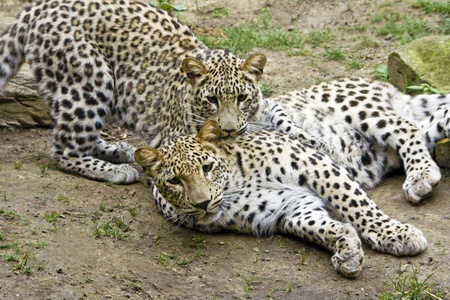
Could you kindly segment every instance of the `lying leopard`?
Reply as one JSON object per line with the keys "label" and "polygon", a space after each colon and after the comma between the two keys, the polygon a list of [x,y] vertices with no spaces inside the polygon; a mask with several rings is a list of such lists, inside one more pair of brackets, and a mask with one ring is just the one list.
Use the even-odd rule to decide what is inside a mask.
{"label": "lying leopard", "polygon": [[441,177],[440,171],[430,155],[434,150],[437,141],[450,135],[450,95],[421,95],[413,97],[400,93],[390,84],[379,82],[369,82],[360,78],[337,80],[286,94],[270,100],[281,105],[298,127],[306,132],[316,148],[328,154],[338,164],[346,168],[353,178],[367,188],[372,188],[378,184],[382,178],[393,169],[403,166],[406,172],[406,179],[403,185],[404,194],[412,203],[417,203],[431,193],[432,189],[439,181]]}
{"label": "lying leopard", "polygon": [[[140,148],[135,153],[136,160],[152,179],[157,206],[168,220],[205,232],[216,232],[224,229],[253,234],[258,236],[276,233],[288,234],[314,242],[332,251],[332,264],[337,271],[348,277],[354,277],[362,270],[364,255],[358,235],[374,249],[396,255],[415,255],[424,250],[427,243],[421,231],[408,224],[403,224],[391,218],[381,211],[360,186],[344,169],[333,162],[329,157],[297,140],[275,131],[260,131],[237,137],[234,141],[220,141],[220,126],[211,119],[201,129],[197,136],[192,135],[176,138],[158,149],[148,147]],[[326,204],[338,212],[348,224],[332,219],[324,208]]]}

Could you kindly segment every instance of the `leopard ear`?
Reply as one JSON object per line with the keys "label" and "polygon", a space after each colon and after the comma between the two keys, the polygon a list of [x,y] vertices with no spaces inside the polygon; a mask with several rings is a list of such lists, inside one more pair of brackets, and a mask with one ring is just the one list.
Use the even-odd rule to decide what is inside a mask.
{"label": "leopard ear", "polygon": [[150,175],[150,171],[162,160],[162,153],[158,150],[153,148],[147,147],[141,147],[135,151],[134,157],[136,162],[143,167],[144,171]]}
{"label": "leopard ear", "polygon": [[182,68],[185,73],[186,73],[188,80],[191,84],[195,84],[198,83],[199,79],[208,73],[208,68],[200,61],[196,59],[192,58],[187,58],[182,61]]}
{"label": "leopard ear", "polygon": [[247,58],[242,65],[241,69],[244,71],[249,73],[255,75],[257,80],[259,80],[263,74],[263,70],[266,64],[267,60],[267,59],[264,54],[256,53]]}
{"label": "leopard ear", "polygon": [[219,144],[220,132],[220,128],[218,122],[214,120],[210,120],[204,123],[196,137],[196,141],[202,144],[209,143],[215,144],[217,147]]}

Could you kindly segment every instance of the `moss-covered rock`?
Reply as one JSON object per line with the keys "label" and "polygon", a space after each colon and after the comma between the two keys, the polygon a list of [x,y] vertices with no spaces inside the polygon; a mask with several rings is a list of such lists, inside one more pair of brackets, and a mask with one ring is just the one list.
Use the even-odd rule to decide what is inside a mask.
{"label": "moss-covered rock", "polygon": [[400,47],[389,55],[388,67],[391,78],[391,82],[398,88],[403,91],[408,86],[426,83],[433,87],[437,88],[444,93],[450,93],[450,36],[429,36],[414,41]]}

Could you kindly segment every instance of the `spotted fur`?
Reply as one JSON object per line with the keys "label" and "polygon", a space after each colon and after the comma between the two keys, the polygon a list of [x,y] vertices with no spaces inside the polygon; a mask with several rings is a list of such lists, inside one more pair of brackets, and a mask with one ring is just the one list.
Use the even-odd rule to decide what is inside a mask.
{"label": "spotted fur", "polygon": [[[413,255],[425,250],[426,240],[422,233],[412,225],[404,224],[392,219],[379,209],[360,186],[344,169],[333,162],[328,156],[297,140],[275,131],[260,131],[239,136],[234,141],[221,141],[219,125],[214,121],[208,121],[197,135],[179,137],[158,149],[147,147],[138,149],[135,155],[136,160],[152,178],[157,206],[168,220],[205,232],[216,232],[224,229],[257,235],[266,235],[276,233],[288,234],[314,242],[333,252],[332,263],[336,270],[346,276],[354,277],[362,270],[364,255],[358,233],[366,243],[374,249],[396,255]],[[340,214],[345,223],[332,219],[324,208],[326,204]]]}
{"label": "spotted fur", "polygon": [[278,108],[280,117],[271,116],[274,123],[280,122],[279,128],[283,126],[287,117],[292,119],[287,125],[289,130],[283,131],[295,133],[313,141],[312,146],[328,154],[337,163],[346,168],[353,178],[367,188],[374,188],[384,176],[392,170],[403,166],[406,173],[406,179],[403,186],[404,193],[411,202],[417,203],[431,193],[432,189],[439,181],[441,177],[440,170],[433,160],[431,155],[438,140],[450,136],[450,95],[427,95],[411,96],[400,93],[391,84],[379,82],[369,82],[360,78],[352,78],[333,81],[283,95],[269,100],[280,105],[282,109]]}

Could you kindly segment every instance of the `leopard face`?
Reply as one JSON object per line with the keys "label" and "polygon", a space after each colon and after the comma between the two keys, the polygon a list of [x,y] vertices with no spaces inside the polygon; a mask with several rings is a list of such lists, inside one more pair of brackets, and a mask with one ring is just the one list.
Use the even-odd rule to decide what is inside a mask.
{"label": "leopard face", "polygon": [[203,62],[190,58],[183,60],[183,68],[186,73],[193,90],[194,99],[192,107],[192,115],[190,116],[197,125],[197,131],[199,131],[203,123],[208,120],[215,120],[220,124],[221,137],[234,137],[240,135],[246,130],[249,119],[254,116],[259,108],[262,98],[259,82],[261,76],[266,62],[265,56],[261,54],[255,54],[244,60],[242,60],[227,51],[217,50],[211,51],[211,55]]}
{"label": "leopard face", "polygon": [[217,155],[217,146],[209,141],[198,137],[188,136],[178,138],[165,146],[159,150],[147,147],[138,149],[135,154],[135,159],[152,179],[155,185],[165,199],[176,208],[181,215],[191,216],[201,220],[206,214],[213,214],[217,212],[223,200],[223,190],[229,174],[228,165],[224,160]]}

